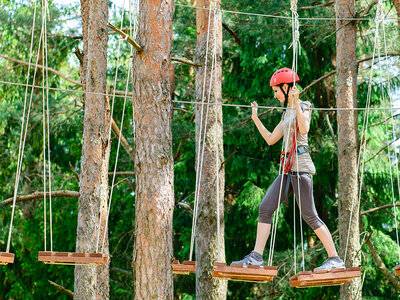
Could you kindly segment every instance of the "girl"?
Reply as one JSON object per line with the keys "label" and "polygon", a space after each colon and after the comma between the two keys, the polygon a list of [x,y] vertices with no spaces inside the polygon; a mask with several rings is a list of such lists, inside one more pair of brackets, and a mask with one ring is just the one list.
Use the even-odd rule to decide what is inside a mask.
{"label": "girl", "polygon": [[319,267],[313,270],[328,270],[345,267],[344,263],[337,254],[331,235],[327,227],[319,217],[315,208],[312,185],[312,177],[315,173],[315,167],[311,159],[308,149],[308,133],[310,125],[311,109],[311,103],[299,100],[299,91],[293,84],[295,78],[296,83],[300,79],[295,72],[287,67],[276,71],[271,77],[270,84],[274,92],[274,97],[287,107],[279,124],[270,132],[265,128],[258,117],[257,102],[252,102],[252,119],[260,133],[268,145],[273,145],[284,137],[285,152],[282,153],[283,175],[279,175],[273,183],[259,206],[259,216],[256,239],[254,250],[243,259],[234,263],[249,265],[263,265],[263,252],[271,230],[271,218],[278,205],[278,201],[283,202],[294,191],[297,203],[301,208],[302,217],[313,230],[323,244],[328,254],[328,259]]}

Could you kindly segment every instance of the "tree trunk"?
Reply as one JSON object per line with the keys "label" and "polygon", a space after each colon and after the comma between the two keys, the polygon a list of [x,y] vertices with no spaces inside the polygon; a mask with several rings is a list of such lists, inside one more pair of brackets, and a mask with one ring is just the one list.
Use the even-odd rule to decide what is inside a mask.
{"label": "tree trunk", "polygon": [[[203,110],[200,104],[196,108],[196,147],[197,155],[202,152],[203,144],[203,134],[206,133],[203,158],[200,157],[200,167],[203,159],[203,167],[200,171],[201,175],[200,189],[198,200],[198,216],[196,230],[196,241],[195,246],[197,267],[196,272],[196,299],[226,299],[227,281],[217,279],[212,277],[213,266],[216,261],[225,262],[224,235],[224,168],[220,166],[223,161],[223,136],[222,107],[215,105],[204,105]],[[221,89],[222,71],[222,27],[220,11],[216,12],[217,18],[214,25],[214,11],[198,9],[196,13],[197,33],[197,43],[195,57],[195,62],[199,64],[205,64],[209,18],[211,12],[208,49],[207,65],[196,69],[196,101],[207,101],[210,88],[210,103],[222,103]],[[217,194],[219,188],[220,228],[220,247],[218,250],[217,221]],[[201,7],[209,8],[210,4],[209,0],[202,0],[196,4]],[[214,49],[216,49],[216,60],[213,72],[211,67]],[[216,7],[220,7],[220,1],[215,1]],[[219,182],[217,182],[217,174],[219,168]],[[204,91],[203,92],[204,78],[206,78]]]}
{"label": "tree trunk", "polygon": [[135,130],[134,139],[136,188],[135,201],[135,241],[133,262],[135,278],[135,299],[173,299],[172,260],[173,256],[172,241],[172,222],[174,203],[174,194],[173,185],[174,175],[173,170],[174,164],[172,152],[172,135],[171,130],[172,106],[169,77],[173,11],[173,1],[159,0],[146,1],[140,0],[139,7],[138,36],[137,40],[144,50],[141,54],[136,54],[133,59],[133,97]]}
{"label": "tree trunk", "polygon": [[[107,98],[101,95],[87,94],[84,98],[84,122],[82,146],[80,185],[76,250],[78,252],[92,253],[97,251],[97,240],[99,224],[99,216],[102,215],[101,238],[104,231],[104,224],[107,208],[108,186],[108,168],[110,148],[109,134],[110,122],[110,106]],[[81,0],[81,6],[84,50],[81,68],[81,81],[86,92],[106,93],[107,46],[108,36],[107,24],[108,16],[108,0]],[[75,278],[74,295],[75,299],[109,299],[109,264],[100,267],[80,266],[75,266]],[[104,253],[108,255],[108,243],[106,239]],[[99,252],[101,249],[102,239],[100,239]]]}
{"label": "tree trunk", "polygon": [[[360,266],[360,255],[355,255],[360,248],[359,235],[359,213],[357,168],[358,142],[357,117],[357,111],[338,111],[337,117],[338,121],[338,158],[339,166],[338,170],[339,208],[340,256],[343,258],[345,254],[350,220],[351,215],[351,222],[348,246],[347,245],[346,267],[356,266]],[[337,53],[337,107],[342,108],[353,108],[357,107],[357,68],[356,45],[356,23],[350,23],[346,20],[338,20],[336,25],[337,31],[336,35]],[[361,299],[361,277],[353,280],[348,284],[343,285],[340,289],[340,293],[341,299]],[[336,14],[337,18],[352,18],[355,14],[355,9],[354,0],[336,0]]]}

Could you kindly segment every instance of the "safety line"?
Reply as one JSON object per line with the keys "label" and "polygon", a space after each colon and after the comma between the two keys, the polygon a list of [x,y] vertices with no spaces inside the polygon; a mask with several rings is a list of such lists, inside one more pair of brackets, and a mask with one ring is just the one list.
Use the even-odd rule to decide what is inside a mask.
{"label": "safety line", "polygon": [[[341,108],[320,108],[312,107],[307,110],[318,111],[364,111],[387,110],[400,110],[400,107],[395,107],[391,108],[385,107],[371,107]],[[215,103],[217,102],[204,103],[197,101],[173,100],[174,103],[186,104],[195,105],[195,104],[212,105],[227,107],[252,108],[252,105],[242,104]],[[59,91],[75,93],[79,94],[94,95],[113,96],[113,94],[94,92],[88,92],[69,89],[56,88],[52,87],[44,87],[50,91]],[[4,81],[0,80],[0,84],[16,86],[31,87],[39,89],[43,88],[42,86],[20,83]],[[262,109],[285,110],[285,108],[281,106],[264,106],[260,105],[256,108]],[[115,95],[116,98],[127,98],[131,99],[133,95]]]}
{"label": "safety line", "polygon": [[[245,15],[261,17],[268,18],[282,19],[286,20],[290,20],[291,18],[290,16],[286,16],[256,13],[250,12],[237,11],[229,10],[222,10],[221,8],[221,12],[224,13],[232,14]],[[348,21],[372,21],[375,19],[373,18],[344,18],[322,17],[314,17],[310,18],[304,17],[299,17],[299,20],[320,21],[341,21],[339,20]],[[181,4],[176,3],[175,6],[187,8],[196,9],[209,10],[208,8],[189,5]],[[386,20],[393,21],[393,20],[397,21],[399,19],[397,18],[392,17],[388,17],[384,19]]]}

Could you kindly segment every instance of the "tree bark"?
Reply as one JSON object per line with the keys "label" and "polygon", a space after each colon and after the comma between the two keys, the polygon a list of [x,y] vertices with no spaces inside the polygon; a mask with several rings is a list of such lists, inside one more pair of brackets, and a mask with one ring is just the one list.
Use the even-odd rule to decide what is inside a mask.
{"label": "tree bark", "polygon": [[[97,239],[99,227],[99,220],[100,214],[102,219],[99,251],[101,250],[102,238],[104,231],[105,218],[107,209],[108,185],[108,167],[110,148],[109,132],[110,124],[110,106],[106,97],[101,95],[87,94],[84,98],[84,118],[81,165],[79,201],[76,252],[97,252]],[[107,32],[108,0],[81,0],[83,42],[84,48],[81,69],[81,81],[86,92],[106,93],[107,46],[108,36]],[[109,299],[109,264],[97,267],[83,266],[75,266],[75,274],[74,297],[78,299]],[[106,238],[104,253],[108,255],[108,242]]]}
{"label": "tree bark", "polygon": [[135,127],[134,140],[136,186],[135,203],[135,242],[133,258],[133,263],[135,278],[135,299],[173,299],[172,259],[173,255],[172,242],[172,223],[174,200],[173,180],[174,180],[171,124],[173,108],[170,93],[169,71],[171,60],[171,41],[172,35],[173,1],[169,0],[158,0],[146,1],[139,1],[138,42],[143,48],[143,52],[134,56],[132,72],[134,116]]}
{"label": "tree bark", "polygon": [[[200,158],[200,167],[203,163],[203,168],[199,170],[201,178],[198,202],[198,213],[195,248],[196,252],[196,299],[226,299],[227,281],[212,278],[213,266],[216,261],[225,262],[224,235],[224,211],[223,207],[224,201],[224,168],[222,164],[224,160],[223,147],[223,136],[222,107],[215,105],[204,105],[203,110],[200,104],[196,108],[196,145],[197,157],[203,146],[203,135],[205,131],[204,157]],[[222,25],[220,11],[213,11],[198,9],[196,13],[197,37],[197,43],[195,55],[195,63],[205,65],[207,41],[207,36],[209,32],[207,67],[203,66],[196,69],[196,100],[207,102],[210,89],[210,103],[222,103],[221,89],[222,71]],[[217,194],[219,188],[220,234],[220,248],[218,248],[217,221]],[[196,4],[201,7],[209,8],[210,4],[209,0],[202,0]],[[211,67],[214,49],[216,53],[216,60],[213,72]],[[216,8],[220,8],[220,1],[215,1]],[[214,26],[214,13],[218,15]],[[210,14],[210,28],[208,31],[209,15]],[[217,172],[219,172],[219,182],[217,182]],[[203,84],[206,90],[203,91]]]}
{"label": "tree bark", "polygon": [[[359,234],[359,211],[358,190],[357,167],[357,157],[358,153],[357,148],[358,142],[357,115],[357,111],[338,111],[337,115],[338,123],[338,160],[339,164],[338,173],[339,209],[340,257],[344,258],[347,246],[346,267],[356,266],[360,266],[360,254],[357,253],[360,247]],[[336,95],[338,108],[353,108],[357,107],[357,68],[356,45],[356,22],[349,23],[345,20],[338,20],[336,24],[337,31],[336,36],[336,41],[337,53],[336,57],[337,63],[337,90]],[[358,292],[361,287],[361,277],[353,280],[348,284],[343,285],[340,289],[340,295],[341,299],[361,299],[361,293]],[[355,14],[355,9],[354,0],[336,0],[335,6],[337,18],[352,18]],[[346,247],[348,235],[350,239]]]}

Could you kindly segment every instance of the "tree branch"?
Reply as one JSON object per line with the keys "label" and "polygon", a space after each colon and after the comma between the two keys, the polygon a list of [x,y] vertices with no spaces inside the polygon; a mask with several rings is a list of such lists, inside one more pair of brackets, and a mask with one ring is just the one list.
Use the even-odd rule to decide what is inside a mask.
{"label": "tree branch", "polygon": [[134,278],[134,277],[133,273],[123,269],[116,267],[112,267],[111,270],[112,271],[118,272],[128,276]]}
{"label": "tree branch", "polygon": [[[300,95],[303,95],[314,85],[336,73],[336,70],[334,70],[330,72],[315,80],[310,84],[303,89],[300,93]],[[363,62],[370,60],[372,60],[372,58],[376,58],[381,57],[382,59],[382,56],[377,55],[374,57],[370,57],[362,59],[357,61],[357,65],[358,65]],[[400,56],[400,53],[389,53],[386,55],[394,57],[396,56]]]}
{"label": "tree branch", "polygon": [[298,11],[309,10],[316,8],[329,6],[334,4],[335,1],[331,1],[329,2],[324,3],[320,4],[319,4],[312,6],[308,6],[300,7],[298,10]]}
{"label": "tree branch", "polygon": [[[389,205],[385,205],[378,207],[373,208],[360,213],[360,216],[362,216],[366,214],[378,211],[384,209],[388,208],[392,208],[393,206],[393,204],[387,204]],[[400,207],[400,204],[395,204],[396,207]]]}
{"label": "tree branch", "polygon": [[328,127],[332,136],[332,138],[337,149],[338,147],[338,145],[334,131],[330,122],[328,113],[325,114],[325,119],[328,125]]}
{"label": "tree branch", "polygon": [[228,32],[234,39],[239,45],[240,47],[241,45],[241,40],[234,31],[229,28],[226,24],[222,22],[222,25],[224,29],[228,31]]}
{"label": "tree branch", "polygon": [[[64,190],[62,191],[52,191],[51,193],[51,198],[62,197],[79,198],[79,192],[73,191]],[[24,202],[26,201],[40,199],[44,197],[44,192],[35,192],[32,194],[20,196],[16,197],[16,202]],[[9,205],[13,203],[13,198],[10,198],[0,202],[0,207],[3,207]],[[46,192],[46,197],[50,197],[50,192]]]}
{"label": "tree branch", "polygon": [[[135,175],[135,172],[133,171],[118,171],[114,173],[116,174],[114,175],[129,175],[127,176],[131,175]],[[108,176],[109,174],[109,176],[113,176],[114,172],[109,172]]]}
{"label": "tree branch", "polygon": [[133,149],[129,144],[126,139],[121,133],[119,128],[113,118],[112,121],[112,129],[113,131],[116,135],[118,138],[121,134],[121,142],[123,147],[128,154],[132,162],[134,162],[134,156]]}
{"label": "tree branch", "polygon": [[183,63],[191,66],[197,67],[204,66],[201,64],[197,64],[189,60],[185,59],[183,59],[175,57],[171,57],[171,61],[174,61]]}
{"label": "tree branch", "polygon": [[[57,75],[70,82],[79,86],[83,86],[82,85],[79,81],[76,81],[64,75],[58,71],[54,69],[47,67],[42,66],[44,65],[39,65],[31,63],[30,65],[34,67],[35,67],[49,71]],[[9,57],[5,55],[0,54],[0,58],[1,57],[10,61],[24,65],[27,65],[30,64],[24,61]]]}
{"label": "tree branch", "polygon": [[73,297],[74,295],[74,293],[73,292],[58,284],[52,281],[48,280],[49,283],[55,287],[60,291],[68,295],[69,296]]}
{"label": "tree branch", "polygon": [[[139,52],[137,53],[141,53],[143,52],[143,48],[127,34],[113,25],[109,23],[108,22],[107,26],[116,32],[134,47]],[[193,63],[193,62],[188,60],[174,57],[172,57],[171,60],[174,61],[180,62],[186,64],[196,67],[202,66],[201,65]]]}
{"label": "tree branch", "polygon": [[116,27],[110,23],[108,23],[107,26],[111,29],[118,33],[120,35],[135,48],[138,52],[138,53],[142,53],[143,52],[143,48],[127,34]]}
{"label": "tree branch", "polygon": [[366,161],[364,162],[366,163],[372,160],[384,150],[388,148],[388,146],[389,146],[395,142],[397,140],[394,140],[392,141],[388,144],[383,147],[376,153],[370,158]]}
{"label": "tree branch", "polygon": [[[380,272],[393,284],[398,291],[400,291],[400,282],[385,265],[380,256],[378,252],[375,248],[370,239],[367,239],[366,243]],[[360,227],[364,230],[362,221],[360,219]]]}
{"label": "tree branch", "polygon": [[235,154],[239,151],[235,150],[228,156],[230,157],[226,158],[221,164],[220,169],[220,172],[226,162],[235,155]]}

